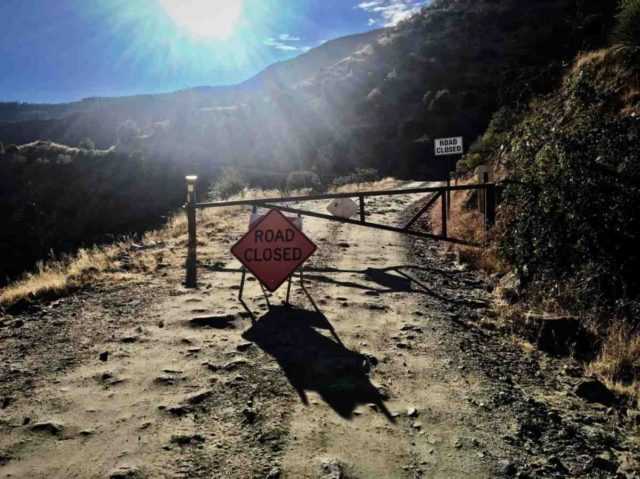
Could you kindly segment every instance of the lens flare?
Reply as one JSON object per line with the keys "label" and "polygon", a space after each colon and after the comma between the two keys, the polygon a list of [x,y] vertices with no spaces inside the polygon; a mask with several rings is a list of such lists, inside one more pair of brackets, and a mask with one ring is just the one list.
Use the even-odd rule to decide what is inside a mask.
{"label": "lens flare", "polygon": [[244,7],[244,0],[159,0],[166,12],[179,27],[198,37],[224,40],[232,36],[243,13]]}

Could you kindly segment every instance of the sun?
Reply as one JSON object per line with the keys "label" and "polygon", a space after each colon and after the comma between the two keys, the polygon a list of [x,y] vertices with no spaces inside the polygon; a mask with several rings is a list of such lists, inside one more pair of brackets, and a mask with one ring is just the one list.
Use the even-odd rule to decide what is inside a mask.
{"label": "sun", "polygon": [[244,0],[159,0],[161,5],[174,22],[180,27],[186,30],[194,36],[217,39],[227,39],[233,34],[243,12]]}

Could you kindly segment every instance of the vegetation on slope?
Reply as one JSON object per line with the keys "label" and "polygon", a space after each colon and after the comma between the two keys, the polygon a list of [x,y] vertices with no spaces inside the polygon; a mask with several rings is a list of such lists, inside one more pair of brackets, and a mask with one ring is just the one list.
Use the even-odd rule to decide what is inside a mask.
{"label": "vegetation on slope", "polygon": [[0,157],[0,215],[3,219],[3,227],[0,231],[0,284],[7,278],[17,275],[41,260],[99,242],[112,241],[122,235],[135,233],[159,223],[169,210],[178,206],[183,199],[183,181],[177,167],[169,163],[148,161],[141,152],[126,153],[120,149],[90,150],[68,147],[48,142],[36,142],[31,144],[8,148]]}

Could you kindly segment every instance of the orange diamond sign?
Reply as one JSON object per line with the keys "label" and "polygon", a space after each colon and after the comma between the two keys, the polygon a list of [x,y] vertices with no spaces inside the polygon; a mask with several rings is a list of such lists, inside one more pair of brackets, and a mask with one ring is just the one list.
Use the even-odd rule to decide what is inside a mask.
{"label": "orange diamond sign", "polygon": [[317,246],[288,219],[279,210],[272,210],[257,222],[253,224],[249,232],[232,247],[231,252],[271,293],[275,291],[316,251]]}

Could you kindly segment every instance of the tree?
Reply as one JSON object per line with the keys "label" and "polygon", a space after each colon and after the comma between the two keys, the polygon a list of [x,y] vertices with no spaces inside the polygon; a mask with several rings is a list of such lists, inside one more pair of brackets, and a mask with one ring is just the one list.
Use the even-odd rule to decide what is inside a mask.
{"label": "tree", "polygon": [[617,15],[617,25],[614,32],[614,39],[618,42],[627,45],[636,46],[640,46],[640,0],[622,0],[621,3],[620,9]]}

